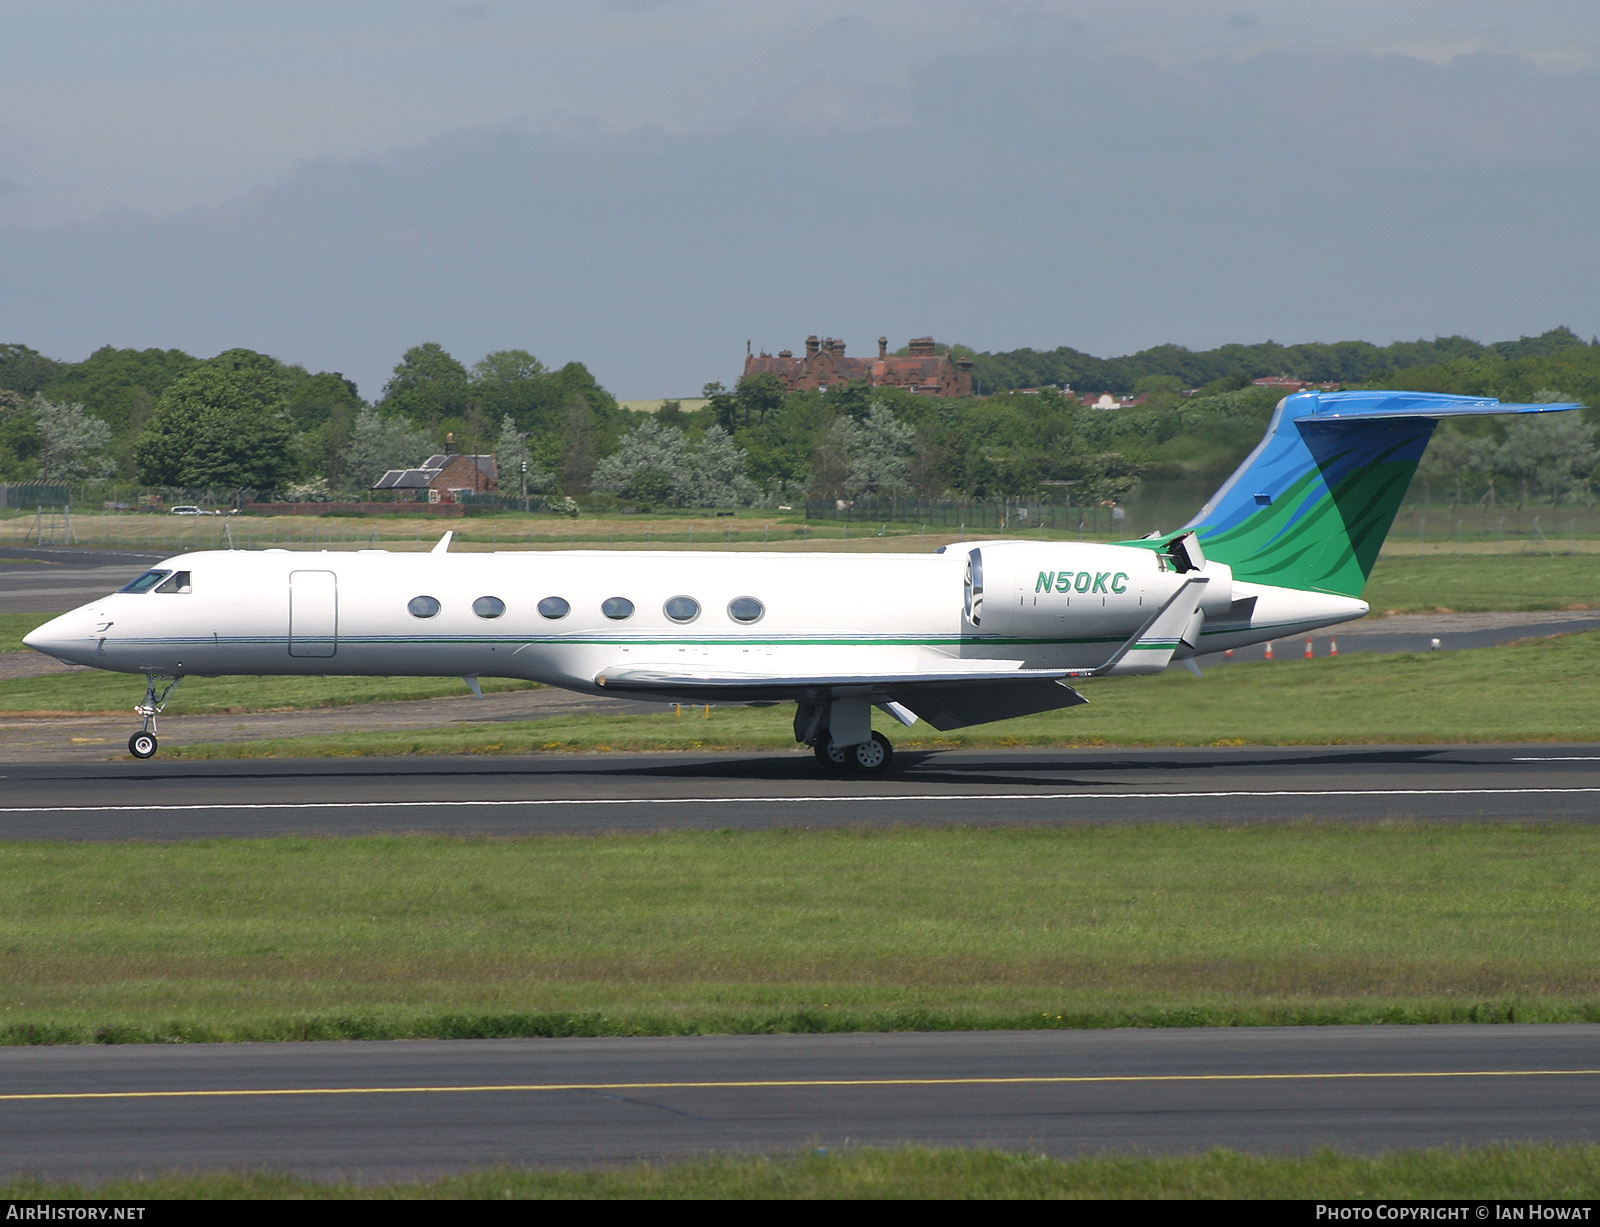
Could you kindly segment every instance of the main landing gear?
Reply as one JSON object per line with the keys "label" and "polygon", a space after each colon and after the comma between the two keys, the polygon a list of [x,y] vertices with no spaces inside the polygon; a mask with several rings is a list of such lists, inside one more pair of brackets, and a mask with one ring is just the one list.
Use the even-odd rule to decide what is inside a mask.
{"label": "main landing gear", "polygon": [[847,771],[864,775],[875,775],[887,772],[894,756],[892,745],[882,733],[874,731],[868,741],[842,747],[834,744],[830,738],[816,742],[812,748],[817,761],[826,771]]}
{"label": "main landing gear", "polygon": [[893,747],[884,735],[871,729],[871,705],[865,697],[852,697],[842,699],[814,698],[802,699],[797,704],[794,727],[796,741],[810,746],[820,766],[826,772],[849,772],[872,777],[888,771],[893,759]]}
{"label": "main landing gear", "polygon": [[147,676],[147,687],[144,701],[134,708],[135,713],[143,718],[142,728],[130,737],[128,744],[129,751],[135,758],[148,759],[154,756],[158,748],[156,718],[164,709],[182,679],[178,676],[151,674]]}

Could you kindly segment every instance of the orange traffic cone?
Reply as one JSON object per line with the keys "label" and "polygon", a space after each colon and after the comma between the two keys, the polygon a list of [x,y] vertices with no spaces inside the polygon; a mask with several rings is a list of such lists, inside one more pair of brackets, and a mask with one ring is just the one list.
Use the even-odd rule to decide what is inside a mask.
{"label": "orange traffic cone", "polygon": [[1338,657],[1337,638],[1331,638],[1329,656]]}
{"label": "orange traffic cone", "polygon": [[1313,650],[1313,640],[1308,636],[1305,645],[1305,659],[1312,659],[1314,655]]}
{"label": "orange traffic cone", "polygon": [[1273,646],[1272,642],[1268,641],[1265,646],[1265,659],[1270,660],[1274,659]]}

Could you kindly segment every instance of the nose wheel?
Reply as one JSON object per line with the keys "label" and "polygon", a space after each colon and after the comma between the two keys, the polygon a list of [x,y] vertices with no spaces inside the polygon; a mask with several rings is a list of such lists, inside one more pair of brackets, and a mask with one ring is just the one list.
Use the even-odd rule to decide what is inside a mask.
{"label": "nose wheel", "polygon": [[130,737],[128,747],[130,754],[139,759],[149,759],[157,753],[158,745],[156,718],[162,712],[181,681],[182,677],[152,674],[147,676],[147,687],[144,701],[134,708],[135,714],[142,716],[142,728]]}
{"label": "nose wheel", "polygon": [[813,752],[818,762],[825,770],[837,772],[847,771],[859,775],[877,775],[886,772],[892,763],[893,751],[891,743],[882,733],[874,731],[870,740],[847,746],[837,746],[828,738],[813,744]]}

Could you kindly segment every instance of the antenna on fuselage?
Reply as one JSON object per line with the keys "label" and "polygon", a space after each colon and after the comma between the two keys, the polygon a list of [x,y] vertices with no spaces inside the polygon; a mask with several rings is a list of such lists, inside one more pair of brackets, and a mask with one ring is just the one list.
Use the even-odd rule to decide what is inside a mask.
{"label": "antenna on fuselage", "polygon": [[453,536],[453,530],[447,530],[430,552],[440,554],[448,552],[448,549]]}

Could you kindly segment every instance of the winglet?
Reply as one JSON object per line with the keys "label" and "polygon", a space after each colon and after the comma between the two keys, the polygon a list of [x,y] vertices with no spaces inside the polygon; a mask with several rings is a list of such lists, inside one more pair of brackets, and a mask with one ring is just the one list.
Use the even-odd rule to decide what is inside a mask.
{"label": "winglet", "polygon": [[453,536],[453,530],[447,530],[433,548],[431,552],[437,554],[442,554],[447,552]]}
{"label": "winglet", "polygon": [[1210,578],[1191,573],[1174,594],[1138,632],[1128,640],[1102,665],[1093,671],[1094,676],[1158,673],[1166,668],[1179,646],[1194,647],[1198,641],[1199,628],[1205,618],[1199,606]]}

